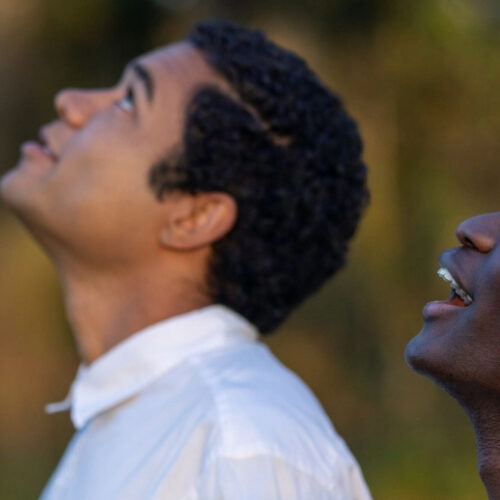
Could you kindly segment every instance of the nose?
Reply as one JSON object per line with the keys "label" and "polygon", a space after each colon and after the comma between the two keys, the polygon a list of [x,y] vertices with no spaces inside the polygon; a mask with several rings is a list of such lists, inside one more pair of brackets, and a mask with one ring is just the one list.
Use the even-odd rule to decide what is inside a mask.
{"label": "nose", "polygon": [[500,212],[485,214],[470,218],[460,224],[456,231],[456,237],[461,244],[479,251],[483,253],[488,253],[493,249],[500,238]]}
{"label": "nose", "polygon": [[113,101],[112,90],[92,90],[70,89],[66,89],[57,93],[54,99],[54,106],[59,117],[69,125],[74,128],[79,128],[85,125],[94,115],[108,105]]}

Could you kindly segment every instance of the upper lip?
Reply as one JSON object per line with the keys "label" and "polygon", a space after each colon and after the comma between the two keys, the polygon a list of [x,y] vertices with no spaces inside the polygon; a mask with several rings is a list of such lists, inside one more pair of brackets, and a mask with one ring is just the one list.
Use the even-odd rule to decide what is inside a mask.
{"label": "upper lip", "polygon": [[464,299],[461,292],[465,294],[472,300],[474,296],[465,284],[461,273],[448,256],[450,255],[446,252],[439,258],[439,264],[441,268],[449,272],[451,276],[454,283],[450,282],[445,276],[440,276],[451,284],[449,285]]}

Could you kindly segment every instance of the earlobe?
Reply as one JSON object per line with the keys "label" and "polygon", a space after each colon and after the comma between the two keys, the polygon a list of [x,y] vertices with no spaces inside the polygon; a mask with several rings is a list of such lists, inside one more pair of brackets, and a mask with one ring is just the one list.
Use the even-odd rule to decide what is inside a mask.
{"label": "earlobe", "polygon": [[160,232],[159,239],[162,246],[174,250],[194,250],[205,246],[209,246],[222,238],[232,230],[237,218],[237,204],[233,197],[226,193],[220,192],[209,192],[207,193],[199,193],[195,195],[185,194],[173,201],[166,210],[166,220]]}

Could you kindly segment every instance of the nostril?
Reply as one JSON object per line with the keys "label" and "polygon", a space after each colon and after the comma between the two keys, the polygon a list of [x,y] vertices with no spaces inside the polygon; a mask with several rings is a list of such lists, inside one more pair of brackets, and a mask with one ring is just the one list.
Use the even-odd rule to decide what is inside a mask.
{"label": "nostril", "polygon": [[471,218],[461,223],[457,229],[456,234],[457,239],[463,246],[482,253],[489,253],[494,247],[498,238],[498,230],[492,225],[492,220],[485,215]]}
{"label": "nostril", "polygon": [[465,246],[471,248],[475,250],[478,250],[477,246],[475,244],[468,236],[464,236],[462,241]]}

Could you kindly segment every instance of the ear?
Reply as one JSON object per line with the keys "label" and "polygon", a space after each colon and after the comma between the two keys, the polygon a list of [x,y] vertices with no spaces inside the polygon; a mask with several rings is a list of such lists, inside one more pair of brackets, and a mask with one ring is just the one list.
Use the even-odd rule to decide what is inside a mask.
{"label": "ear", "polygon": [[162,246],[176,250],[192,250],[210,245],[225,236],[233,227],[237,218],[237,204],[233,197],[226,193],[220,192],[212,192],[194,194],[178,193],[163,205],[164,217],[159,237]]}

